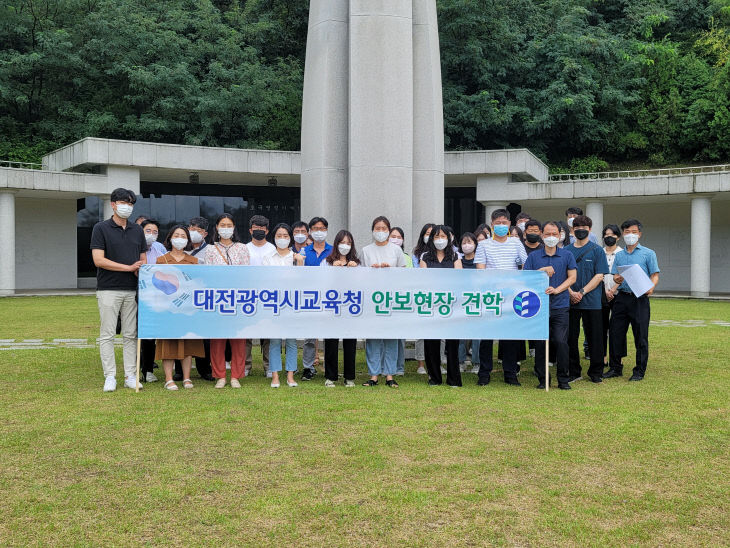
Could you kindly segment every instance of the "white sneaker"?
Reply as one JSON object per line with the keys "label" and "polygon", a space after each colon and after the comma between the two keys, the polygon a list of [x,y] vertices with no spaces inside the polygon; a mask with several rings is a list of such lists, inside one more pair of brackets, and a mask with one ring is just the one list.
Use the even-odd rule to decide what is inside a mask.
{"label": "white sneaker", "polygon": [[272,382],[271,384],[271,388],[278,388],[280,387],[280,383],[278,382]]}
{"label": "white sneaker", "polygon": [[226,369],[229,370],[231,369],[231,366],[229,361],[224,362],[226,363]]}
{"label": "white sneaker", "polygon": [[447,372],[446,368],[442,367],[441,368],[441,374],[443,375],[447,374]]}
{"label": "white sneaker", "polygon": [[[136,389],[137,387],[136,375],[134,376],[126,377],[125,380],[124,386],[131,389]],[[139,389],[143,389],[143,384],[139,383]]]}
{"label": "white sneaker", "polygon": [[291,382],[287,381],[287,385],[290,387],[297,387],[298,385],[299,384],[294,381]]}
{"label": "white sneaker", "polygon": [[268,378],[272,378],[272,373],[271,371],[267,371],[266,373],[266,377]]}
{"label": "white sneaker", "polygon": [[467,357],[463,363],[463,365],[466,367],[470,367],[472,364],[471,360],[468,358]]}
{"label": "white sneaker", "polygon": [[158,381],[158,378],[151,372],[147,372],[145,376],[145,382],[149,383]]}
{"label": "white sneaker", "polygon": [[241,388],[241,385],[238,379],[234,378],[231,378],[230,384],[232,388],[237,389]]}
{"label": "white sneaker", "polygon": [[530,349],[529,350],[529,356],[534,358],[535,356],[535,350],[536,349],[532,348]]}
{"label": "white sneaker", "polygon": [[466,365],[465,363],[461,363],[459,367],[461,373],[464,373],[466,370]]}
{"label": "white sneaker", "polygon": [[224,378],[220,378],[216,381],[215,388],[217,389],[221,389],[225,387],[226,383],[226,379]]}
{"label": "white sneaker", "polygon": [[105,380],[103,390],[105,392],[112,392],[116,390],[116,380],[115,376],[111,375],[105,377]]}
{"label": "white sneaker", "polygon": [[345,387],[352,388],[350,387],[355,387],[355,382],[351,380],[346,380],[345,383]]}
{"label": "white sneaker", "polygon": [[474,365],[470,371],[470,373],[474,374],[478,374],[479,372],[480,367],[477,365]]}
{"label": "white sneaker", "polygon": [[328,388],[332,388],[336,386],[335,382],[331,380],[327,379],[328,380],[325,380],[324,386]]}
{"label": "white sneaker", "polygon": [[417,370],[417,374],[424,375],[428,374],[427,373],[426,369],[422,366],[419,366]]}

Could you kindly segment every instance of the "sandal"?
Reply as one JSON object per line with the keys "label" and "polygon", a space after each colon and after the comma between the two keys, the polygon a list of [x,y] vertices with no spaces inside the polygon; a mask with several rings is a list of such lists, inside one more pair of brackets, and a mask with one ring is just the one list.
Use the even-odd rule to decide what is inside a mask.
{"label": "sandal", "polygon": [[183,382],[183,387],[186,389],[191,389],[195,386],[194,385],[190,379],[184,379]]}
{"label": "sandal", "polygon": [[390,379],[392,380],[386,380],[386,386],[393,388],[398,388],[399,386],[395,379]]}
{"label": "sandal", "polygon": [[364,383],[363,384],[362,386],[369,387],[373,387],[377,385],[379,381],[370,379]]}
{"label": "sandal", "polygon": [[167,381],[164,385],[164,388],[171,391],[176,391],[178,390],[178,386],[176,385],[174,381],[170,380],[171,381]]}

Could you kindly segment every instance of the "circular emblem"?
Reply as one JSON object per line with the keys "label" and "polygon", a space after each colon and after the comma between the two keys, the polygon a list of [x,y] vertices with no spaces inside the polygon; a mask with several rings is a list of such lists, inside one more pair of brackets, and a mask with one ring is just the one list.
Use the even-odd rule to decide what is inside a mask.
{"label": "circular emblem", "polygon": [[513,309],[517,315],[523,318],[530,318],[536,315],[540,311],[541,303],[539,296],[533,292],[529,291],[522,291],[514,298],[513,305]]}

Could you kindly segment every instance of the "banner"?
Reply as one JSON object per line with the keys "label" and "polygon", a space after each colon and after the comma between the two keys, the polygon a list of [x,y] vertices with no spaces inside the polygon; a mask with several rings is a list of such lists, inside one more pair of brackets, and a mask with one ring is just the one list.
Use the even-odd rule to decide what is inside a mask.
{"label": "banner", "polygon": [[549,281],[545,273],[536,271],[467,270],[392,268],[204,266],[144,265],[139,272],[139,337],[144,339],[221,338],[332,338],[544,340],[548,338],[549,297],[544,293]]}

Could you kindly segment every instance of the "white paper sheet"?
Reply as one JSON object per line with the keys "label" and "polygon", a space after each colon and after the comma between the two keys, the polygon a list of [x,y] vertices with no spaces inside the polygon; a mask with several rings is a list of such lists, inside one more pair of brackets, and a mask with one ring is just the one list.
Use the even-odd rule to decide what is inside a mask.
{"label": "white paper sheet", "polygon": [[643,295],[653,287],[653,283],[639,265],[635,264],[632,265],[618,266],[617,271],[624,279],[637,298]]}

